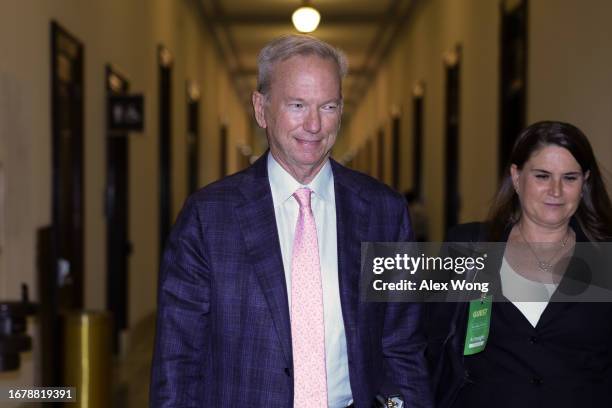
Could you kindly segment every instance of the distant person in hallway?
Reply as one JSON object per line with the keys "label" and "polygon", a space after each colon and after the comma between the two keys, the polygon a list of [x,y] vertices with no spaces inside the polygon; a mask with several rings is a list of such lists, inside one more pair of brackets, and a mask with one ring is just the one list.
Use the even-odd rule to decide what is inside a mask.
{"label": "distant person in hallway", "polygon": [[[567,303],[575,282],[591,282],[592,275],[582,260],[600,254],[599,246],[588,244],[612,240],[612,206],[590,143],[580,130],[568,123],[547,121],[532,124],[518,136],[487,222],[466,224],[455,227],[448,235],[449,242],[504,242],[503,255],[493,269],[498,302],[492,303],[489,336],[483,350],[471,355],[463,355],[468,321],[468,303],[427,304],[428,359],[431,363],[438,406],[442,408],[512,408],[519,407],[570,408],[581,407],[600,408],[612,406],[612,303]],[[608,274],[612,271],[608,268],[597,273]]]}
{"label": "distant person in hallway", "polygon": [[275,39],[262,50],[258,58],[258,88],[252,97],[256,121],[266,132],[270,150],[249,168],[205,187],[187,200],[172,232],[162,262],[159,284],[157,329],[152,372],[150,399],[152,407],[254,407],[269,408],[372,407],[377,396],[404,400],[406,407],[432,407],[421,320],[421,305],[408,303],[366,303],[359,300],[360,249],[361,241],[408,241],[414,237],[403,198],[376,180],[343,167],[329,157],[340,127],[343,104],[340,84],[348,66],[342,52],[310,36],[292,35]]}

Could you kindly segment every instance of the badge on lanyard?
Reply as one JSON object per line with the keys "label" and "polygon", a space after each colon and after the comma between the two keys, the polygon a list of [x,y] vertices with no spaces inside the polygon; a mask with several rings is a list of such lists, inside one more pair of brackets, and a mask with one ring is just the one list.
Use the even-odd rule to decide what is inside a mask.
{"label": "badge on lanyard", "polygon": [[489,334],[492,304],[492,296],[482,296],[484,297],[470,301],[464,350],[464,355],[472,355],[483,351],[486,345]]}

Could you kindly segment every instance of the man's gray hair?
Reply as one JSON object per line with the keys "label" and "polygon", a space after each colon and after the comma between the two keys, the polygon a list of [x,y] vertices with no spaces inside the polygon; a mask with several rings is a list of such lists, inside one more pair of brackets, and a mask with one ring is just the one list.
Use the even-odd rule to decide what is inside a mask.
{"label": "man's gray hair", "polygon": [[329,59],[336,63],[340,80],[346,75],[348,69],[348,65],[346,57],[342,51],[314,37],[306,35],[291,34],[280,37],[267,44],[261,51],[258,56],[258,74],[257,91],[262,94],[266,95],[270,88],[271,78],[274,65],[277,63],[298,55],[304,56],[315,55],[325,59]]}

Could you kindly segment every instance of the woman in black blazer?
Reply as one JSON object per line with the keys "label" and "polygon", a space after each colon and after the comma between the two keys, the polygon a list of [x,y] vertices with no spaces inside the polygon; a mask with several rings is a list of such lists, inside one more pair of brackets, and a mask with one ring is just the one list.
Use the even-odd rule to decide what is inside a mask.
{"label": "woman in black blazer", "polygon": [[[582,132],[572,125],[558,122],[539,122],[525,129],[516,141],[505,176],[487,222],[461,225],[449,232],[447,242],[507,242],[495,270],[500,295],[492,306],[489,335],[484,351],[471,355],[463,355],[469,306],[465,303],[429,304],[427,308],[428,356],[439,406],[456,408],[551,407],[612,407],[612,303],[569,303],[560,301],[562,294],[572,290],[571,282],[591,279],[584,276],[588,271],[579,260],[593,258],[599,249],[595,246],[575,243],[611,241],[612,235],[612,207],[590,144]],[[533,287],[543,293],[544,299],[520,298]]]}

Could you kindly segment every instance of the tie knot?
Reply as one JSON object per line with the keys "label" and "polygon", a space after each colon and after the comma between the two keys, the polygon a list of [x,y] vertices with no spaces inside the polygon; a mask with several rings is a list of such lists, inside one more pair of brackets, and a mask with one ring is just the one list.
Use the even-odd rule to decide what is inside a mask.
{"label": "tie knot", "polygon": [[308,188],[301,188],[297,190],[296,190],[294,194],[293,195],[296,199],[299,205],[300,209],[304,209],[309,210],[311,206],[311,193],[312,191]]}

